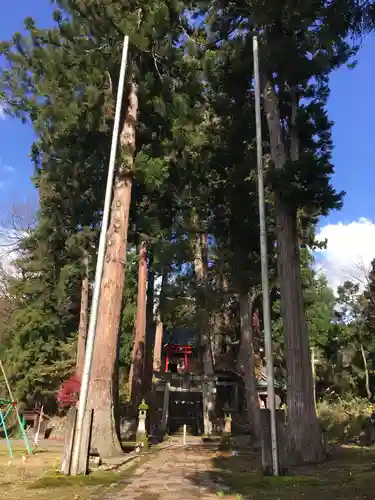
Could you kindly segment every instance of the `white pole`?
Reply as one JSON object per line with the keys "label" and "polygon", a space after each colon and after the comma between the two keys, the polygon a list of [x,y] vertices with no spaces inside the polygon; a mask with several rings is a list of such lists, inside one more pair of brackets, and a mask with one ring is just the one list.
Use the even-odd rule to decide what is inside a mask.
{"label": "white pole", "polygon": [[261,121],[260,92],[259,58],[258,49],[258,41],[257,36],[253,36],[254,82],[255,80],[255,103],[256,125],[257,155],[258,188],[260,231],[261,269],[263,304],[263,317],[265,340],[265,350],[267,365],[267,379],[268,405],[270,409],[271,425],[271,438],[273,471],[273,476],[279,476],[278,450],[276,416],[273,357],[272,354],[272,344],[271,321],[268,261],[267,238],[264,185],[262,136]]}
{"label": "white pole", "polygon": [[125,36],[124,38],[120,71],[115,114],[110,155],[104,206],[100,237],[98,251],[93,296],[92,300],[83,372],[80,393],[75,436],[72,460],[71,474],[77,475],[82,441],[84,416],[86,409],[91,369],[94,347],[99,304],[101,281],[103,272],[106,246],[106,238],[109,220],[115,170],[116,157],[121,113],[129,44],[129,37]]}
{"label": "white pole", "polygon": [[43,417],[43,410],[44,406],[42,406],[41,409],[39,416],[38,425],[36,434],[34,438],[34,445],[37,446],[38,444],[39,435],[40,431],[41,424]]}
{"label": "white pole", "polygon": [[185,447],[186,443],[186,424],[184,424],[183,427],[183,444]]}

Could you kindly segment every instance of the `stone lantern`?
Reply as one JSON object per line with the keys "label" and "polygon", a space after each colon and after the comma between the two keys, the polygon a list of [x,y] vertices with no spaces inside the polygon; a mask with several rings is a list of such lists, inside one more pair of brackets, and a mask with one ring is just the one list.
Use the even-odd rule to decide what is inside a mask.
{"label": "stone lantern", "polygon": [[226,403],[223,409],[224,411],[224,419],[225,423],[224,428],[224,433],[227,434],[231,434],[231,430],[232,414],[232,409],[230,408],[228,403]]}
{"label": "stone lantern", "polygon": [[146,424],[147,411],[149,408],[144,399],[143,399],[141,403],[138,407],[139,412],[138,417],[138,425],[137,429],[136,438],[137,443],[144,443],[147,441]]}

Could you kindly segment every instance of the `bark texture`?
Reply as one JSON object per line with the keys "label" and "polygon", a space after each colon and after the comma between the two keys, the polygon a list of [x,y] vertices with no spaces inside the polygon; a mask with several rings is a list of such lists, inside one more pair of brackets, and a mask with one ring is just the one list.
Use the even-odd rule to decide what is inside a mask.
{"label": "bark texture", "polygon": [[141,242],[139,249],[138,285],[135,336],[132,354],[132,360],[129,378],[129,385],[131,392],[131,401],[133,409],[135,412],[142,399],[142,384],[144,373],[145,340],[146,328],[146,304],[147,282],[147,247],[146,242]]}
{"label": "bark texture", "polygon": [[[214,370],[210,334],[210,328],[209,313],[207,309],[207,291],[208,259],[207,236],[205,232],[198,232],[194,241],[194,266],[197,292],[196,293],[197,317],[197,322],[199,330],[200,346],[202,354],[202,358],[203,372],[206,377],[212,377]],[[203,413],[204,433],[208,435],[212,433],[211,413],[214,405],[213,388],[213,383],[208,381],[202,386]]]}
{"label": "bark texture", "polygon": [[94,409],[94,416],[92,436],[92,446],[96,448],[102,457],[109,457],[122,453],[117,432],[115,418],[118,394],[115,388],[118,368],[117,359],[118,333],[125,279],[125,272],[129,214],[131,198],[132,180],[132,170],[135,152],[135,143],[136,125],[138,108],[137,85],[133,82],[130,87],[126,118],[120,135],[121,153],[121,163],[116,173],[114,184],[114,190],[110,218],[110,224],[107,236],[107,246],[101,288],[97,329],[88,399],[88,408]]}
{"label": "bark texture", "polygon": [[156,317],[156,326],[154,346],[153,361],[153,370],[158,372],[161,371],[162,352],[163,332],[163,324],[165,301],[165,289],[167,284],[168,278],[168,274],[166,270],[163,270],[162,280],[160,292],[159,303],[158,311]]}
{"label": "bark texture", "polygon": [[79,323],[77,345],[76,375],[81,380],[82,376],[85,356],[86,342],[88,328],[89,316],[89,284],[88,267],[89,263],[87,251],[84,251],[83,260],[83,273],[81,285],[80,317]]}
{"label": "bark texture", "polygon": [[252,319],[253,298],[246,293],[240,293],[240,318],[241,328],[240,347],[237,362],[237,371],[243,376],[245,392],[245,396],[248,410],[248,420],[251,436],[255,445],[259,445],[261,437],[261,428],[259,404],[258,394],[256,386],[255,367],[255,360],[251,317]]}
{"label": "bark texture", "polygon": [[155,275],[153,269],[153,253],[151,248],[149,254],[147,289],[146,314],[146,323],[145,346],[144,371],[143,384],[143,394],[147,397],[152,387],[153,363],[153,350],[155,338],[154,307],[154,297]]}
{"label": "bark texture", "polygon": [[[307,326],[303,302],[297,224],[297,211],[283,198],[282,193],[275,191],[274,195],[275,201],[278,259],[278,273],[280,282],[281,304],[281,310],[285,343],[285,354],[288,373],[287,384],[288,428],[291,447],[296,462],[315,462],[323,459],[323,449],[321,439],[321,434],[314,406],[312,370]],[[270,139],[271,154],[275,169],[283,169],[287,159],[287,148],[283,141],[283,138],[278,101],[273,86],[263,77],[264,87],[264,103]],[[298,159],[298,144],[293,119],[294,108],[292,112],[290,140],[291,144],[291,160]]]}

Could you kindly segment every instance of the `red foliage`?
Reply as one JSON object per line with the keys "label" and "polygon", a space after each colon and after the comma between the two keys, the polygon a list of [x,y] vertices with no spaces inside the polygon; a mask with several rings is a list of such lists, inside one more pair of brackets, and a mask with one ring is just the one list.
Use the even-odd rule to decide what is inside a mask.
{"label": "red foliage", "polygon": [[67,408],[75,406],[79,398],[79,394],[81,385],[80,379],[75,375],[74,375],[64,382],[63,382],[56,396],[56,398],[60,408]]}

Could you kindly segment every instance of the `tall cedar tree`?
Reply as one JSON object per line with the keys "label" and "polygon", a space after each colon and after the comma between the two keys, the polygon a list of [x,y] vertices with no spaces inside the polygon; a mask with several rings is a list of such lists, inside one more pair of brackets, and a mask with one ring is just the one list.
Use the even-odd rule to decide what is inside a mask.
{"label": "tall cedar tree", "polygon": [[[122,36],[126,31],[132,40],[125,119],[122,128],[120,160],[122,167],[118,169],[117,174],[109,240],[103,284],[111,284],[116,293],[112,294],[106,286],[102,291],[100,319],[109,314],[110,320],[102,328],[99,320],[98,340],[108,351],[95,349],[93,371],[100,388],[91,387],[90,400],[97,410],[94,425],[94,443],[103,455],[111,454],[119,450],[114,421],[115,399],[114,383],[117,366],[117,333],[124,281],[124,267],[132,178],[158,186],[171,160],[171,147],[183,152],[186,123],[179,121],[179,115],[190,112],[185,104],[186,83],[181,77],[184,64],[183,50],[176,47],[182,22],[179,8],[161,3],[152,7],[129,12],[122,3],[106,5],[96,2],[60,2],[62,6],[70,9],[66,18],[61,10],[54,14],[59,27],[52,30],[39,31],[31,20],[26,21],[31,36],[24,38],[17,34],[11,44],[4,44],[3,50],[8,59],[10,68],[3,75],[3,91],[11,110],[22,118],[31,118],[40,138],[35,148],[43,167],[53,159],[69,168],[70,158],[58,156],[64,151],[62,141],[75,133],[89,143],[84,149],[85,154],[92,153],[85,165],[95,164],[97,150],[89,147],[102,138],[107,147],[113,116],[114,88],[116,88]],[[135,126],[138,115],[145,118],[139,123],[137,135]],[[40,169],[40,177],[44,179],[44,170]],[[139,114],[135,108],[139,100]],[[94,213],[101,213],[95,205]],[[60,216],[65,217],[64,211],[60,211]],[[74,227],[82,225],[79,220]],[[83,127],[77,129],[77,123]]]}
{"label": "tall cedar tree", "polygon": [[314,407],[311,363],[306,320],[303,306],[297,222],[297,213],[301,209],[318,216],[340,206],[342,194],[335,193],[329,181],[333,168],[330,162],[331,149],[330,124],[325,109],[328,92],[328,76],[332,70],[347,62],[356,50],[346,42],[358,10],[357,2],[306,2],[297,7],[287,0],[282,2],[267,2],[267,9],[262,2],[227,4],[212,1],[207,8],[208,14],[206,18],[213,47],[223,46],[223,50],[245,44],[249,47],[254,30],[258,32],[261,44],[260,53],[261,82],[272,162],[268,169],[268,180],[273,190],[276,222],[279,282],[288,374],[288,412],[289,434],[295,460],[303,462],[315,461],[322,458],[320,433]]}

